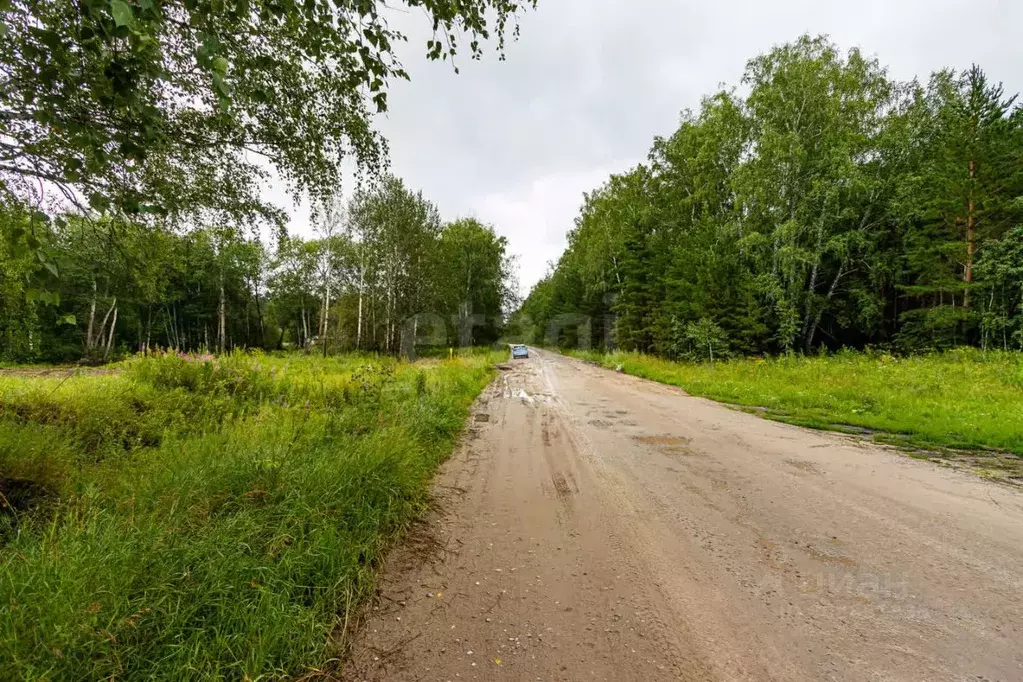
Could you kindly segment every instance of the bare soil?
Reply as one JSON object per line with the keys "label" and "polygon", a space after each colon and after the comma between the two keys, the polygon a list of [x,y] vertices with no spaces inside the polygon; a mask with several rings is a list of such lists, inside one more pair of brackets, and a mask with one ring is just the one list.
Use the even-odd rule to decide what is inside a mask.
{"label": "bare soil", "polygon": [[529,359],[510,363],[477,403],[465,442],[436,479],[437,509],[413,538],[393,552],[384,571],[378,597],[358,629],[343,678],[369,680],[1023,680],[1023,498],[1019,490],[849,438],[769,421],[663,386],[535,350]]}

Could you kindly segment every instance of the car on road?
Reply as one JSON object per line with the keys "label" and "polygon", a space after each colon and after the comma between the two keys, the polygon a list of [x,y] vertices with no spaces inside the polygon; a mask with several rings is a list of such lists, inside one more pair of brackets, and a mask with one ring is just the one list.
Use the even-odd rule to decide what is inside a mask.
{"label": "car on road", "polygon": [[512,359],[524,358],[528,358],[528,349],[526,345],[518,344],[512,346]]}

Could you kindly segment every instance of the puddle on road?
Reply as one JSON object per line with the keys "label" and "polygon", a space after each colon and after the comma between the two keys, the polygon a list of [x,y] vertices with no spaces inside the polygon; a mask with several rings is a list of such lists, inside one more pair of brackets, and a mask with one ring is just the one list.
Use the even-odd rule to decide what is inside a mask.
{"label": "puddle on road", "polygon": [[850,557],[846,556],[828,548],[822,549],[808,545],[804,551],[813,559],[819,562],[839,565],[847,567],[854,567],[858,565],[856,561]]}
{"label": "puddle on road", "polygon": [[812,462],[804,460],[794,459],[787,459],[783,461],[788,465],[805,472],[819,475],[823,474],[820,468]]}
{"label": "puddle on road", "polygon": [[660,435],[656,436],[633,436],[634,440],[645,445],[651,446],[665,454],[680,456],[702,456],[702,454],[692,449],[689,445],[691,439],[685,437],[670,435]]}
{"label": "puddle on road", "polygon": [[564,498],[573,495],[578,489],[574,489],[574,480],[571,485],[564,475],[558,473],[551,478],[556,492],[558,496]]}
{"label": "puddle on road", "polygon": [[635,440],[645,444],[657,446],[670,446],[687,445],[690,439],[676,436],[636,436]]}

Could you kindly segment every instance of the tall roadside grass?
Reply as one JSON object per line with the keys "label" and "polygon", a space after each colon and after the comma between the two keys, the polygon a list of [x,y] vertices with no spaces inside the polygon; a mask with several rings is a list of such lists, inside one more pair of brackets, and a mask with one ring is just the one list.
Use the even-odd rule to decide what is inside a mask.
{"label": "tall roadside grass", "polygon": [[750,358],[711,363],[678,363],[633,353],[600,354],[574,351],[569,354],[644,378],[681,387],[693,395],[756,409],[767,417],[814,428],[879,431],[875,438],[912,446],[1003,451],[1023,455],[1023,353],[985,352],[968,348],[937,354],[898,358],[883,354],[845,352],[819,357]]}
{"label": "tall roadside grass", "polygon": [[196,679],[255,680],[299,676],[327,665],[336,654],[332,632],[367,594],[381,550],[425,507],[430,476],[451,450],[473,399],[492,377],[494,356],[475,355],[411,364],[367,355],[336,358],[239,356],[204,361],[171,356],[127,361],[116,374],[57,377],[0,374],[0,591],[0,680]]}

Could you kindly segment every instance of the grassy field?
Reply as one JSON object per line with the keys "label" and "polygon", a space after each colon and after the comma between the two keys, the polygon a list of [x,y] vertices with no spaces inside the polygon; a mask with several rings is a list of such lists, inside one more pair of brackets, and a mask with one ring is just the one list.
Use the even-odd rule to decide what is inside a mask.
{"label": "grassy field", "polygon": [[367,595],[381,550],[425,507],[431,473],[451,451],[473,399],[492,376],[494,355],[484,354],[411,364],[364,355],[338,358],[235,356],[208,361],[170,356],[126,361],[114,373],[65,375],[7,371],[0,374],[0,674],[2,680],[197,679],[253,680],[299,676],[332,665],[345,617]]}
{"label": "grassy field", "polygon": [[903,358],[888,355],[847,352],[821,357],[752,358],[713,363],[676,363],[637,354],[619,353],[605,355],[577,351],[570,354],[614,368],[620,365],[625,373],[681,387],[691,394],[751,408],[768,417],[815,428],[864,432],[869,429],[878,440],[919,447],[1001,451],[1023,455],[1023,354],[964,349],[940,354]]}

